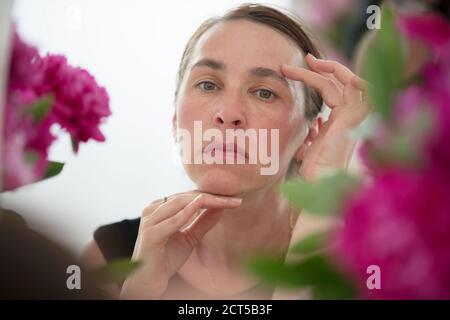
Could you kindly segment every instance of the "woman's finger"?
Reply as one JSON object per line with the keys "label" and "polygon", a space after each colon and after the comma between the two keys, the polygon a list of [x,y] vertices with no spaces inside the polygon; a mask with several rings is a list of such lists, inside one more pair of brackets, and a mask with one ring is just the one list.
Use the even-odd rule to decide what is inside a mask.
{"label": "woman's finger", "polygon": [[336,79],[336,78],[333,74],[329,73],[321,72],[317,72],[319,73],[323,76],[331,79],[339,89],[342,93],[343,92],[344,86],[340,81]]}
{"label": "woman's finger", "polygon": [[222,203],[226,204],[233,198],[229,197],[215,196],[210,194],[204,193],[188,193],[184,194],[181,194],[168,199],[165,203],[161,204],[152,214],[144,219],[144,223],[148,226],[157,224],[166,219],[171,217],[176,214],[196,199],[196,201],[200,201],[205,202],[208,204],[218,204]]}
{"label": "woman's finger", "polygon": [[177,193],[176,193],[167,197],[165,198],[167,199],[162,198],[156,199],[151,202],[143,211],[141,215],[141,219],[144,219],[150,215],[161,205],[166,201],[167,201],[175,197],[182,195],[188,195],[190,194],[195,196],[202,193],[196,190],[190,190],[192,191],[188,191]]}
{"label": "woman's finger", "polygon": [[288,65],[283,64],[281,69],[284,75],[288,78],[295,80],[304,82],[307,85],[319,91],[325,103],[331,108],[343,104],[343,97],[342,93],[337,86],[332,80],[321,75],[313,71],[309,70],[299,67]]}
{"label": "woman's finger", "polygon": [[358,104],[362,103],[363,99],[362,95],[362,91],[350,84],[349,84],[345,86],[344,91],[344,99],[346,103],[351,104]]}
{"label": "woman's finger", "polygon": [[311,70],[316,72],[327,78],[329,78],[334,81],[335,85],[338,87],[340,91],[343,91],[344,87],[344,85],[335,77],[333,73],[324,72],[319,69],[315,64],[310,64],[309,66]]}
{"label": "woman's finger", "polygon": [[179,212],[167,219],[153,226],[152,227],[152,231],[160,240],[165,242],[166,238],[178,231],[181,227],[185,225],[192,216],[200,209],[230,209],[238,207],[241,204],[240,199],[233,198],[225,199],[205,194],[201,194],[189,203]]}
{"label": "woman's finger", "polygon": [[335,61],[331,60],[318,59],[309,53],[305,58],[305,59],[310,67],[314,70],[320,72],[332,73],[336,78],[339,81],[344,85],[349,84],[352,80],[353,76],[355,76],[353,72],[349,69],[343,65]]}
{"label": "woman's finger", "polygon": [[147,226],[155,225],[178,213],[180,211],[192,201],[202,193],[181,193],[167,198],[167,201],[162,204],[149,216],[144,220],[144,224]]}
{"label": "woman's finger", "polygon": [[351,80],[351,84],[357,88],[358,89],[364,92],[368,90],[369,84],[369,82],[355,75],[354,75]]}
{"label": "woman's finger", "polygon": [[190,200],[191,200],[200,193],[198,190],[191,190],[193,191],[182,192],[174,194],[170,196],[165,199],[161,198],[153,200],[143,211],[141,215],[141,220],[139,226],[138,234],[135,248],[134,252],[136,252],[141,244],[140,239],[142,233],[142,229],[151,224],[151,219],[155,219],[153,215],[162,205],[167,203],[175,197],[183,196],[184,197],[188,196]]}

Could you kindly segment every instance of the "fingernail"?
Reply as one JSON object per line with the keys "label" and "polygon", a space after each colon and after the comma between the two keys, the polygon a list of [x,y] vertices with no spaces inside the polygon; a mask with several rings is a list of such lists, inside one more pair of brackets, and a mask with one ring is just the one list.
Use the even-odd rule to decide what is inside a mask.
{"label": "fingernail", "polygon": [[317,58],[313,55],[310,53],[306,54],[313,58],[313,60],[317,60]]}
{"label": "fingernail", "polygon": [[216,200],[224,204],[240,204],[242,201],[242,199],[238,198],[228,198],[220,197],[216,197]]}
{"label": "fingernail", "polygon": [[231,198],[229,199],[230,203],[235,204],[240,204],[242,203],[242,199],[240,198]]}

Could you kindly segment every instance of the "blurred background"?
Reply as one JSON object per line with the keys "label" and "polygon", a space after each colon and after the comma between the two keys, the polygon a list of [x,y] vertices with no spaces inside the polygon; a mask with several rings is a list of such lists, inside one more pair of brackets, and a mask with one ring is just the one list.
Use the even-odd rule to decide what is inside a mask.
{"label": "blurred background", "polygon": [[[13,21],[24,40],[38,47],[42,56],[48,52],[66,55],[70,64],[87,69],[110,94],[112,114],[101,128],[106,137],[106,143],[89,142],[82,145],[77,156],[72,153],[69,136],[61,131],[58,139],[51,147],[49,159],[66,163],[63,172],[55,177],[1,195],[2,206],[19,212],[35,230],[49,233],[67,247],[79,253],[99,225],[139,216],[143,208],[153,199],[192,188],[177,158],[171,134],[171,121],[176,74],[182,51],[188,39],[200,23],[210,16],[222,14],[242,1],[208,1],[204,0],[155,2],[140,0],[119,1],[103,0],[90,1],[86,0],[15,0],[13,8]],[[314,32],[327,55],[348,64],[353,52],[353,45],[365,29],[366,9],[370,1],[338,0],[321,1],[279,0],[264,3],[294,11]]]}

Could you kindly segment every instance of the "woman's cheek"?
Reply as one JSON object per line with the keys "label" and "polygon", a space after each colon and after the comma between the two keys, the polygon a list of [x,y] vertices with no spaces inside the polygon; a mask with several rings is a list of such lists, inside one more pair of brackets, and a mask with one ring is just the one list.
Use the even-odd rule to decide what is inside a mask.
{"label": "woman's cheek", "polygon": [[214,104],[214,97],[199,94],[198,92],[189,92],[185,97],[184,102],[183,100],[182,108],[186,110],[186,112],[193,113],[203,113],[211,108],[209,107]]}
{"label": "woman's cheek", "polygon": [[277,120],[275,125],[279,130],[279,149],[281,154],[288,150],[292,149],[293,147],[292,145],[297,143],[298,136],[301,132],[303,125],[304,120],[300,112],[296,112],[299,110],[295,110],[292,107],[288,112],[284,112]]}
{"label": "woman's cheek", "polygon": [[180,120],[184,120],[188,121],[192,119],[198,119],[197,114],[201,112],[202,108],[202,106],[198,100],[199,99],[194,99],[186,97],[186,98],[182,103],[180,106],[179,110],[179,114],[181,118]]}

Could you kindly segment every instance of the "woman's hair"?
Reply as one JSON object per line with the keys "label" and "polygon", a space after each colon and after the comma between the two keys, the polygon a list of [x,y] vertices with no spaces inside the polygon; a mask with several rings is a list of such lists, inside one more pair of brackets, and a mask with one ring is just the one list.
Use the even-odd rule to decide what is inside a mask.
{"label": "woman's hair", "polygon": [[[224,16],[211,18],[203,22],[197,29],[188,41],[183,53],[179,67],[177,78],[175,94],[175,102],[178,96],[180,87],[191,59],[193,51],[197,43],[203,34],[218,23],[241,19],[263,24],[277,31],[286,36],[295,43],[298,47],[305,55],[309,53],[320,59],[321,54],[312,40],[312,38],[302,25],[299,19],[291,13],[284,13],[276,9],[267,6],[256,4],[243,4],[238,7],[229,11]],[[314,120],[321,111],[323,102],[321,95],[315,90],[304,86],[305,108],[305,118],[310,121]],[[299,165],[294,159],[288,171],[288,176],[296,175]]]}

